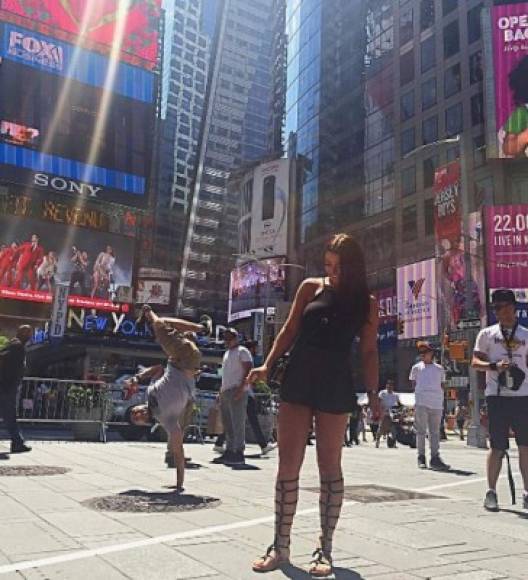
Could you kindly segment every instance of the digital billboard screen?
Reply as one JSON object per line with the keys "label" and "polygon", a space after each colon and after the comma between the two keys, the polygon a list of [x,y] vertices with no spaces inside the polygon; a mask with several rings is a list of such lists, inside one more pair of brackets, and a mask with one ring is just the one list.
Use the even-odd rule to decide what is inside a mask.
{"label": "digital billboard screen", "polygon": [[0,69],[0,166],[4,180],[22,185],[42,188],[66,194],[110,201],[142,207],[147,203],[147,187],[153,146],[154,103],[113,93],[107,101],[102,88],[22,65],[5,58]]}
{"label": "digital billboard screen", "polygon": [[161,0],[96,0],[0,0],[0,18],[22,26],[32,28],[104,53],[110,53],[114,44],[120,44],[120,60],[152,70],[156,65],[158,49],[159,22],[161,10]]}
{"label": "digital billboard screen", "polygon": [[171,298],[171,281],[165,280],[155,280],[139,279],[137,284],[136,297],[136,302],[143,304],[153,304],[167,306],[170,304]]}
{"label": "digital billboard screen", "polygon": [[130,238],[104,232],[95,232],[89,229],[45,222],[39,220],[0,215],[0,297],[33,302],[51,302],[54,286],[59,283],[68,284],[70,289],[69,306],[110,310],[119,310],[119,306],[113,304],[119,286],[131,286],[132,280],[134,253],[134,243]]}
{"label": "digital billboard screen", "polygon": [[266,304],[270,309],[269,313],[274,312],[275,303],[285,299],[285,269],[280,265],[284,262],[284,258],[273,258],[265,261],[251,262],[231,271],[229,306],[229,321],[235,320],[251,316],[252,312],[264,312]]}

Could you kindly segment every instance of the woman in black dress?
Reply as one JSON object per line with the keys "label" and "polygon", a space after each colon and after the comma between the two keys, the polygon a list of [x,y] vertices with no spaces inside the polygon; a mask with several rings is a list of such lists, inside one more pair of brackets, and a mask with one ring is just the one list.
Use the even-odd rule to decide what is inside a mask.
{"label": "woman in black dress", "polygon": [[321,533],[309,571],[313,576],[324,577],[332,573],[332,538],[339,516],[343,499],[344,487],[341,465],[342,446],[349,413],[357,407],[357,400],[353,387],[349,360],[350,350],[355,338],[359,337],[363,368],[364,382],[369,395],[369,403],[377,414],[378,360],[377,342],[378,308],[376,300],[369,294],[363,252],[355,240],[347,234],[337,234],[326,246],[324,257],[326,277],[305,279],[299,288],[286,323],[278,335],[264,365],[252,370],[248,376],[248,381],[266,380],[269,369],[279,357],[291,348],[289,360],[281,387],[281,402],[278,420],[278,438],[279,462],[275,493],[275,538],[265,555],[253,562],[253,570],[260,572],[272,571],[289,561],[290,532],[297,504],[299,475],[304,457],[307,437],[315,420],[317,458],[320,476],[320,511]]}

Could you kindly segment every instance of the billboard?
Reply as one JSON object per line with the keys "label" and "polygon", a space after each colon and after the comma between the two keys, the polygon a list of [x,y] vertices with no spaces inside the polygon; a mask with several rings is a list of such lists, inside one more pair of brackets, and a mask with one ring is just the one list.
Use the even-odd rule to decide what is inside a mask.
{"label": "billboard", "polygon": [[0,168],[3,179],[8,182],[50,190],[63,194],[97,200],[101,199],[136,206],[145,205],[152,152],[155,104],[147,98],[140,98],[145,85],[125,82],[126,94],[113,93],[108,100],[102,87],[42,71],[30,66],[21,65],[6,57],[0,68]]}
{"label": "billboard", "polygon": [[151,304],[167,306],[171,303],[171,282],[166,280],[155,280],[139,279],[137,283],[136,296],[136,302],[143,304]]}
{"label": "billboard", "polygon": [[285,300],[285,286],[284,269],[280,266],[284,262],[284,258],[274,258],[263,261],[251,262],[231,271],[228,318],[229,322],[243,318],[250,317],[253,312],[264,312],[265,306],[268,305],[268,314],[275,313],[274,303]]}
{"label": "billboard", "polygon": [[378,337],[378,347],[381,352],[389,351],[395,348],[397,343],[397,327],[398,305],[396,289],[393,286],[381,289],[373,290],[372,293],[378,301],[379,314]]}
{"label": "billboard", "polygon": [[493,71],[492,79],[494,86],[495,118],[494,138],[492,143],[488,143],[488,156],[515,158],[526,156],[526,131],[528,127],[528,110],[526,106],[528,99],[528,93],[525,88],[528,71],[528,2],[495,6],[491,7],[491,20]]}
{"label": "billboard", "polygon": [[68,305],[103,310],[120,310],[120,306],[113,303],[119,286],[131,286],[133,268],[134,244],[130,238],[108,233],[94,232],[87,229],[10,216],[0,216],[0,298],[4,298],[36,302],[51,303],[54,290],[57,284],[67,284],[69,289]]}
{"label": "billboard", "polygon": [[156,65],[158,49],[159,22],[161,9],[161,0],[96,0],[0,0],[0,20],[8,20],[13,23],[40,31],[70,42],[108,54],[114,46],[120,46],[120,60],[152,70]]}
{"label": "billboard", "polygon": [[528,290],[528,204],[517,204],[515,205],[485,206],[484,211],[486,247],[487,276],[489,289],[505,287],[522,292]]}
{"label": "billboard", "polygon": [[240,195],[242,206],[242,217],[239,223],[239,249],[242,254],[249,253],[259,258],[271,256],[287,255],[288,204],[289,180],[289,159],[279,159],[274,161],[258,165],[255,169],[245,176]]}
{"label": "billboard", "polygon": [[404,333],[398,337],[402,339],[411,339],[438,335],[436,267],[436,259],[431,259],[397,268],[397,292],[399,311],[399,319],[403,321]]}

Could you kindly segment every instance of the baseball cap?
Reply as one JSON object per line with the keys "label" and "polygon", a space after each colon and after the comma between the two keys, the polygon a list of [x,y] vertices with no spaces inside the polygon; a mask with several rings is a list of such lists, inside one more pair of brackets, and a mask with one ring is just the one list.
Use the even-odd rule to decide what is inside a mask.
{"label": "baseball cap", "polygon": [[417,347],[418,351],[425,352],[430,351],[434,351],[434,349],[432,345],[427,341],[418,341],[416,344],[416,349]]}
{"label": "baseball cap", "polygon": [[492,294],[492,301],[491,299],[492,304],[503,303],[516,304],[516,300],[515,293],[510,289],[503,288],[495,290]]}
{"label": "baseball cap", "polygon": [[239,336],[239,335],[238,331],[234,328],[232,327],[230,327],[224,330],[224,338],[226,335],[230,335],[234,337],[234,338],[238,338]]}

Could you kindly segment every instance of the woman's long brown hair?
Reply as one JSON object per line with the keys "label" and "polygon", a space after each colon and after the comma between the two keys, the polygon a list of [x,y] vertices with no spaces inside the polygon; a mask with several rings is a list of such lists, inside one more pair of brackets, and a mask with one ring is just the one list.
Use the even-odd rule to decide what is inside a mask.
{"label": "woman's long brown hair", "polygon": [[370,295],[367,282],[366,265],[363,250],[355,239],[349,234],[341,233],[333,236],[325,248],[325,252],[331,252],[337,254],[340,259],[340,281],[337,290],[339,304],[346,316],[350,316],[359,329],[367,322],[370,308]]}

